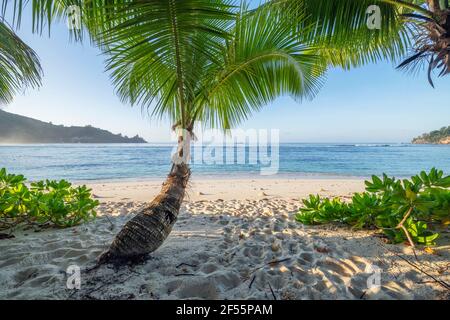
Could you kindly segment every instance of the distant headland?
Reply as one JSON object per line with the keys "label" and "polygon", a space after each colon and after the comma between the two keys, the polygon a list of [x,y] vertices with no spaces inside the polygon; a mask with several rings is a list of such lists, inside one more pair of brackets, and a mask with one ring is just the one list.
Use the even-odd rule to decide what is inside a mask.
{"label": "distant headland", "polygon": [[428,133],[425,133],[420,136],[413,139],[412,142],[414,144],[445,144],[450,145],[450,126],[446,127],[443,127],[439,130],[435,130]]}
{"label": "distant headland", "polygon": [[137,135],[131,138],[118,134],[114,134],[108,131],[90,126],[70,126],[56,125],[11,113],[0,110],[0,144],[21,143],[27,144],[30,143],[147,143],[145,140]]}

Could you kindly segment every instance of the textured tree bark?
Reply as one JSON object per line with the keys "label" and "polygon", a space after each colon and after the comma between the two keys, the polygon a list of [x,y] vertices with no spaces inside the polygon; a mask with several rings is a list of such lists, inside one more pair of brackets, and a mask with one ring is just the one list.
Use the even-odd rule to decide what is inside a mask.
{"label": "textured tree bark", "polygon": [[[154,251],[161,246],[171,232],[172,228],[176,221],[183,200],[190,175],[190,170],[186,162],[174,163],[170,172],[159,193],[152,202],[134,217],[126,223],[119,233],[118,233],[107,251],[102,254],[98,259],[98,264],[102,264],[111,262],[118,264],[122,263],[142,257]],[[178,156],[183,156],[183,148],[179,148],[183,143],[183,138],[179,138]]]}

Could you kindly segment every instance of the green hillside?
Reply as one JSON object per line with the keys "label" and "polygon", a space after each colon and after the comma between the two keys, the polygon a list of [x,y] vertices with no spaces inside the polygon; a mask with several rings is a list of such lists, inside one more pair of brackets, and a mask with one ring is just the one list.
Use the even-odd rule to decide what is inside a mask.
{"label": "green hillside", "polygon": [[137,135],[135,137],[129,138],[120,134],[114,134],[106,130],[95,128],[91,126],[72,126],[68,127],[60,125],[55,125],[15,114],[10,113],[0,110],[0,143],[91,143],[146,143],[146,141]]}

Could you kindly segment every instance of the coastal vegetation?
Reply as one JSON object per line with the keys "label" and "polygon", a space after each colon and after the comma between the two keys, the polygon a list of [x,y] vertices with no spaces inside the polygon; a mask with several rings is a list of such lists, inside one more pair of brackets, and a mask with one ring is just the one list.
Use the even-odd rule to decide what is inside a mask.
{"label": "coastal vegetation", "polygon": [[413,139],[412,142],[414,144],[450,144],[450,126],[446,127],[443,127],[439,130],[435,130],[428,133],[425,133],[420,136]]}
{"label": "coastal vegetation", "polygon": [[395,243],[408,241],[413,247],[415,243],[427,245],[433,245],[440,234],[436,231],[439,227],[446,228],[450,222],[450,176],[444,176],[443,171],[432,168],[428,174],[424,170],[418,175],[412,176],[410,180],[406,179],[402,180],[388,177],[384,173],[382,177],[372,176],[372,181],[366,181],[366,192],[354,194],[350,202],[343,201],[338,198],[332,199],[322,198],[318,195],[310,195],[309,199],[303,199],[303,206],[295,218],[300,222],[307,225],[332,223],[342,223],[350,225],[355,228],[377,228],[382,229],[388,238]]}
{"label": "coastal vegetation", "polygon": [[146,141],[138,136],[130,138],[119,134],[114,134],[106,130],[99,129],[91,126],[72,126],[68,127],[61,125],[57,125],[10,113],[0,110],[0,143],[146,143]]}
{"label": "coastal vegetation", "polygon": [[9,230],[11,233],[15,227],[19,226],[30,227],[40,229],[46,227],[70,227],[90,220],[96,217],[96,213],[95,209],[100,203],[92,198],[91,190],[84,186],[72,187],[72,184],[64,180],[56,181],[38,181],[27,184],[27,179],[22,175],[9,174],[4,167],[0,171],[0,230]]}

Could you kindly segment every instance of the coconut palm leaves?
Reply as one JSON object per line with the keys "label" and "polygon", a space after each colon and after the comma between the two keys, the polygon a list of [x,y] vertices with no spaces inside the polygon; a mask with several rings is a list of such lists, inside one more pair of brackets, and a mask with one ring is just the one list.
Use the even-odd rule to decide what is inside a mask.
{"label": "coconut palm leaves", "polygon": [[[318,51],[325,59],[329,65],[348,68],[387,59],[394,61],[404,60],[397,68],[412,71],[427,66],[429,82],[433,85],[431,74],[436,69],[441,77],[450,71],[449,44],[450,24],[448,1],[428,0],[267,0],[264,5],[284,12],[285,19],[291,23],[302,43],[316,46]],[[210,55],[207,60],[211,60],[217,53],[217,46],[204,43],[206,31],[203,27],[207,28],[209,33],[218,32],[218,38],[225,39],[223,31],[227,30],[231,10],[230,1],[172,1],[94,0],[90,1],[72,0],[32,0],[33,24],[35,30],[41,31],[56,17],[63,16],[68,5],[75,4],[83,7],[84,21],[90,32],[97,40],[117,41],[133,30],[142,33],[143,28],[148,28],[147,35],[161,22],[161,26],[167,26],[166,31],[177,31],[181,37],[177,39],[178,45],[173,48],[178,48],[192,40],[191,49]],[[177,53],[177,85],[172,87],[179,92],[177,99],[173,94],[156,100],[166,102],[155,107],[157,115],[173,109],[173,101],[186,105],[188,100],[194,98],[196,89],[186,88],[181,70],[192,66],[191,61],[183,62],[181,58],[187,51]],[[136,103],[140,101],[146,104],[154,100],[154,94],[145,94],[145,89],[137,90],[127,98],[119,88],[126,89],[117,81],[118,92],[123,99]],[[367,27],[367,19],[373,12],[372,5],[378,5],[381,15],[380,28],[371,29]],[[21,13],[26,2],[19,0],[2,1],[3,9],[8,4],[14,8],[16,22],[20,21]],[[193,26],[193,21],[200,35],[189,40],[180,33],[192,35]],[[116,70],[117,62],[112,63],[115,48],[111,48],[110,70]],[[166,33],[157,31],[156,35],[165,41],[175,38],[168,38]],[[176,22],[177,28],[170,27],[170,8],[174,9],[171,22]],[[115,30],[115,37],[104,35]],[[409,51],[413,51],[407,59],[403,59]],[[129,41],[139,41],[136,35]],[[148,45],[135,44],[141,48]],[[119,32],[119,26],[126,29]],[[219,23],[216,25],[208,25],[208,23]],[[192,10],[184,11],[192,6]],[[154,42],[152,48],[159,43]],[[199,47],[195,49],[195,41]],[[109,47],[111,42],[106,41]],[[152,88],[158,89],[161,85]],[[184,94],[180,94],[184,88]],[[189,93],[190,97],[184,97]]]}
{"label": "coconut palm leaves", "polygon": [[[449,1],[429,0],[296,0],[272,0],[271,3],[277,6],[288,8],[290,13],[301,12],[306,13],[312,21],[316,23],[315,32],[310,33],[311,41],[325,43],[322,53],[332,65],[346,67],[356,66],[385,59],[395,61],[401,58],[405,60],[397,68],[413,72],[425,66],[428,70],[428,80],[433,87],[431,76],[432,70],[437,70],[440,77],[450,72],[450,34]],[[367,19],[373,5],[377,5],[380,9],[381,17],[380,29],[371,29],[367,27]],[[413,51],[408,58],[404,58],[409,51]]]}
{"label": "coconut palm leaves", "polygon": [[[305,37],[304,41],[315,44],[321,47],[321,53],[332,66],[339,66],[346,69],[386,59],[395,61],[404,55],[408,49],[411,32],[410,28],[401,20],[400,13],[404,10],[381,0],[271,0],[267,5],[280,8],[288,20],[294,21],[298,36]],[[379,13],[373,5],[377,5],[380,10],[381,18],[378,25],[370,19]],[[312,32],[302,33],[305,27],[313,24]],[[297,15],[305,15],[306,19],[297,20]],[[370,21],[374,25],[369,25]]]}
{"label": "coconut palm leaves", "polygon": [[1,6],[0,5],[1,14],[4,18],[8,12],[12,18],[12,26],[16,28],[20,27],[23,15],[23,13],[27,6],[31,8],[32,24],[32,32],[41,33],[47,29],[50,33],[50,28],[53,21],[66,16],[68,12],[67,10],[71,5],[75,5],[81,8],[84,0],[33,0],[29,1],[19,0],[0,0]]}
{"label": "coconut palm leaves", "polygon": [[[217,127],[228,128],[247,118],[250,114],[281,95],[290,95],[298,100],[304,97],[312,97],[317,91],[324,68],[315,49],[302,43],[293,33],[292,27],[275,12],[263,9],[249,15],[244,5],[240,10],[227,1],[196,1],[150,1],[143,3],[134,1],[102,8],[109,16],[108,25],[102,29],[92,24],[88,27],[94,30],[94,37],[108,57],[107,66],[119,95],[126,101],[152,108],[154,114],[161,116],[168,115],[174,123],[183,127],[192,127],[194,122],[199,120]],[[99,7],[93,7],[84,11],[93,17],[97,16]]]}
{"label": "coconut palm leaves", "polygon": [[[113,6],[107,5],[87,8],[89,27],[96,41],[108,57],[107,66],[119,94],[123,100],[146,106],[152,105],[154,113],[161,116],[169,115],[172,120],[186,127],[189,121],[189,112],[192,108],[204,69],[207,64],[217,62],[222,44],[227,36],[228,25],[234,17],[229,1],[207,1],[203,0],[165,1],[123,1]],[[107,25],[95,20],[95,16],[105,16],[98,13],[99,9],[109,16]]]}
{"label": "coconut palm leaves", "polygon": [[321,84],[321,77],[325,69],[325,64],[318,52],[317,48],[304,44],[293,32],[290,24],[283,20],[283,16],[274,11],[261,9],[253,13],[248,13],[242,8],[231,31],[231,37],[224,43],[218,63],[210,63],[205,71],[205,76],[196,98],[196,103],[193,117],[207,122],[213,126],[228,128],[248,118],[251,113],[258,110],[279,96],[288,95],[298,101],[305,97],[312,98],[317,92]]}
{"label": "coconut palm leaves", "polygon": [[42,70],[36,53],[21,40],[4,22],[0,22],[0,105],[11,102],[14,95],[20,90],[28,86],[34,87],[40,85]]}

